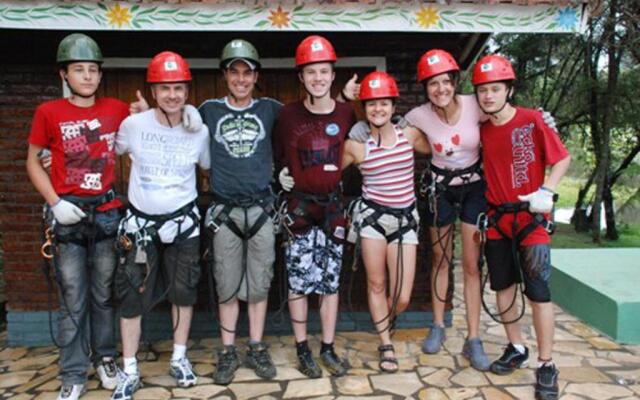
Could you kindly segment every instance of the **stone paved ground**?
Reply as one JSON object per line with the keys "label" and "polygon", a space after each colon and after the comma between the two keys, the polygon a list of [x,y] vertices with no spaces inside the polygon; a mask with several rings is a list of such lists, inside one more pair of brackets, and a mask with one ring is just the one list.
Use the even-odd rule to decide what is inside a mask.
{"label": "stone paved ground", "polygon": [[[436,355],[422,355],[419,344],[427,329],[399,330],[394,337],[401,368],[397,374],[382,374],[377,370],[376,336],[366,332],[340,332],[336,341],[338,353],[346,355],[352,367],[348,376],[336,379],[327,377],[315,380],[306,379],[294,368],[295,356],[292,336],[268,337],[273,358],[278,368],[278,375],[274,381],[261,381],[246,367],[239,370],[233,383],[227,387],[213,385],[211,377],[215,361],[212,350],[219,345],[219,339],[204,339],[190,344],[189,356],[200,378],[198,386],[188,389],[175,388],[167,369],[172,345],[169,341],[155,343],[150,351],[141,355],[145,360],[140,364],[145,387],[136,394],[135,399],[205,398],[228,399],[291,399],[295,398],[336,399],[420,399],[439,400],[488,399],[492,400],[515,399],[533,399],[534,368],[524,369],[505,377],[474,371],[460,354],[465,336],[464,312],[461,298],[462,288],[458,285],[454,302],[453,328],[447,329],[448,338],[442,351]],[[556,307],[557,325],[554,359],[560,370],[561,400],[580,399],[640,399],[640,346],[628,346],[617,344]],[[58,353],[55,348],[5,348],[6,332],[0,338],[0,399],[55,399],[60,386],[56,379]],[[505,342],[502,327],[483,315],[483,336],[485,348],[492,358],[498,357]],[[82,399],[108,399],[111,394],[98,388],[98,382],[92,378],[89,382],[90,390]],[[527,343],[536,355],[531,329],[527,329]],[[310,340],[313,350],[319,347],[318,336]],[[523,324],[530,324],[531,318],[527,313]]]}

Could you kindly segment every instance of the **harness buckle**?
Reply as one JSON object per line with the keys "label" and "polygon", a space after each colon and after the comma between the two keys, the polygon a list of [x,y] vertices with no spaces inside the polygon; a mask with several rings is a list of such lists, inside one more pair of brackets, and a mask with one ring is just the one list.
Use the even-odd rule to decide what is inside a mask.
{"label": "harness buckle", "polygon": [[546,232],[550,235],[552,235],[555,231],[556,226],[554,222],[547,220],[546,223],[543,224],[543,226]]}
{"label": "harness buckle", "polygon": [[221,226],[216,223],[214,219],[211,219],[211,220],[208,225],[209,229],[215,234],[216,233],[220,230]]}
{"label": "harness buckle", "polygon": [[480,213],[477,218],[477,220],[476,225],[481,232],[485,232],[488,228],[489,224],[489,219],[487,214],[485,213]]}

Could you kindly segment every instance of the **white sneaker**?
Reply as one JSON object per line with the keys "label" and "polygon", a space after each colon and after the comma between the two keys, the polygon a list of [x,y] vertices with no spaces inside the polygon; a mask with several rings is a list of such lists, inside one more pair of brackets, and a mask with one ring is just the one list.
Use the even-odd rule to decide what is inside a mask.
{"label": "white sneaker", "polygon": [[101,382],[103,388],[108,390],[112,390],[116,388],[118,381],[117,375],[118,369],[115,360],[110,357],[108,358],[103,358],[99,363],[96,368],[96,372]]}
{"label": "white sneaker", "polygon": [[138,389],[142,387],[139,374],[127,374],[122,371],[120,371],[118,375],[118,384],[111,397],[111,400],[131,400],[133,395]]}
{"label": "white sneaker", "polygon": [[196,385],[197,381],[197,377],[195,374],[189,361],[186,357],[184,357],[178,360],[170,362],[170,375],[177,379],[177,383],[179,387],[188,387]]}
{"label": "white sneaker", "polygon": [[86,391],[86,386],[83,384],[79,384],[67,385],[63,384],[59,393],[57,400],[78,400]]}

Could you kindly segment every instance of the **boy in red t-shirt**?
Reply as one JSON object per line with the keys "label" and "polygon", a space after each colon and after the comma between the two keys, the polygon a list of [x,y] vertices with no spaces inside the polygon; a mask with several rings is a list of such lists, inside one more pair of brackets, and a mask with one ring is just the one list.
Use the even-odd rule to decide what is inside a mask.
{"label": "boy in red t-shirt", "polygon": [[[105,389],[115,389],[117,379],[114,310],[111,304],[111,291],[116,262],[114,247],[121,205],[112,188],[115,177],[115,136],[121,122],[129,113],[127,104],[112,98],[95,98],[102,74],[101,66],[103,59],[100,49],[92,39],[82,34],[72,34],[61,40],[57,54],[60,77],[67,83],[71,97],[46,102],[38,106],[32,122],[26,166],[31,181],[50,207],[53,217],[52,225],[55,238],[54,263],[59,290],[60,318],[56,344],[60,346],[60,377],[62,384],[58,400],[77,399],[85,392],[88,366],[92,360]],[[44,149],[51,150],[51,178],[40,163],[38,155]]]}
{"label": "boy in red t-shirt", "polygon": [[[490,371],[504,376],[527,365],[530,351],[523,345],[517,309],[513,304],[517,283],[524,279],[524,293],[530,301],[539,352],[535,391],[536,399],[558,399],[557,370],[552,360],[554,325],[554,312],[548,284],[550,276],[550,239],[548,231],[548,215],[552,210],[555,196],[554,189],[569,167],[570,156],[557,134],[544,123],[540,111],[511,106],[510,102],[515,74],[509,61],[500,56],[490,55],[479,60],[474,68],[472,80],[480,107],[491,118],[481,126],[481,140],[485,175],[487,183],[486,195],[489,205],[489,225],[485,250],[491,282],[491,288],[497,292],[497,305],[509,342],[502,356],[491,364]],[[551,166],[549,174],[545,179],[545,168]]]}

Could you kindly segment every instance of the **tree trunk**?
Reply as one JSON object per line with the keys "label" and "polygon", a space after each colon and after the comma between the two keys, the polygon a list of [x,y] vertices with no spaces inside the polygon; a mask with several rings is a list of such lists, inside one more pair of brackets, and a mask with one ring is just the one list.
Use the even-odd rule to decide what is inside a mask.
{"label": "tree trunk", "polygon": [[612,187],[611,180],[607,178],[606,182],[606,186],[604,188],[603,198],[604,202],[605,213],[606,227],[606,238],[610,240],[617,240],[619,236],[616,225],[615,217],[614,202],[612,191]]}
{"label": "tree trunk", "polygon": [[596,170],[594,169],[591,173],[587,181],[583,187],[579,190],[576,202],[574,206],[574,211],[570,222],[574,225],[575,232],[585,232],[589,231],[589,224],[587,219],[586,210],[585,199],[593,183],[595,176]]}

